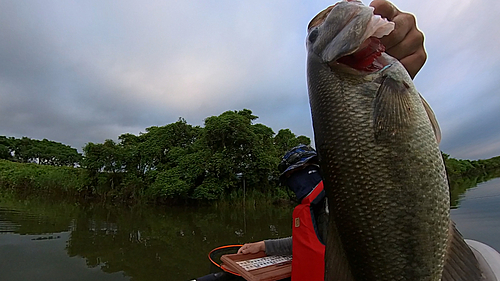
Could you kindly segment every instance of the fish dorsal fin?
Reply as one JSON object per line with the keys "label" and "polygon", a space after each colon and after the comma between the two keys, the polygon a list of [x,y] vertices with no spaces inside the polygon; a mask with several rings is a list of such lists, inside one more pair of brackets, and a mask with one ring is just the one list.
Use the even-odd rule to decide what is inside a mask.
{"label": "fish dorsal fin", "polygon": [[432,126],[433,130],[435,134],[437,143],[439,144],[441,140],[441,131],[436,117],[432,109],[425,99],[420,95],[420,97],[424,106],[425,110],[426,111]]}
{"label": "fish dorsal fin", "polygon": [[448,244],[442,278],[441,281],[478,281],[483,280],[481,271],[480,271],[478,262],[474,254],[456,227],[454,222],[450,220],[449,231],[449,237]]}

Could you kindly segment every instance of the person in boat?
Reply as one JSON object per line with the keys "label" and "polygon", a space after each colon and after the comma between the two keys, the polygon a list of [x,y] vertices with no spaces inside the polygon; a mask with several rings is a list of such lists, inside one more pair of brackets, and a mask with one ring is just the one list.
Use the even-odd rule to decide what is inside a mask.
{"label": "person in boat", "polygon": [[281,173],[280,181],[294,192],[299,203],[293,213],[293,229],[291,237],[267,240],[243,245],[238,252],[244,254],[265,251],[267,255],[293,255],[292,264],[292,280],[323,280],[325,244],[328,216],[327,203],[317,159],[317,153],[311,146],[302,144],[293,148],[284,155],[278,167]]}

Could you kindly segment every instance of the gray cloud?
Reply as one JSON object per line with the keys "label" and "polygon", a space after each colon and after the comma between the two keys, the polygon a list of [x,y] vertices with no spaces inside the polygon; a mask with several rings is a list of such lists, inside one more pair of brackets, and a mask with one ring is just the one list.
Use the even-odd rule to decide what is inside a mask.
{"label": "gray cloud", "polygon": [[[306,85],[304,36],[307,23],[316,13],[331,3],[319,1],[305,3],[298,1],[141,1],[125,0],[117,4],[99,1],[69,2],[32,0],[28,1],[1,1],[0,7],[0,135],[51,139],[80,148],[87,142],[101,142],[127,132],[136,134],[148,127],[171,123],[183,116],[190,124],[202,125],[204,118],[230,110],[250,109],[259,117],[258,121],[274,129],[289,128],[294,132],[312,137],[312,132]],[[426,33],[429,60],[414,82],[433,107],[443,129],[442,149],[453,156],[467,158],[484,158],[500,155],[500,139],[493,122],[498,119],[497,71],[500,60],[494,49],[499,40],[490,34],[498,34],[500,30],[494,23],[499,16],[500,6],[493,0],[477,3],[446,0],[437,4],[418,1],[394,1],[396,5],[417,15],[420,26]],[[489,27],[489,33],[476,32],[484,25]],[[465,15],[475,20],[464,20]]]}
{"label": "gray cloud", "polygon": [[427,62],[415,81],[418,88],[432,106],[439,120],[443,133],[441,149],[453,157],[467,159],[483,159],[500,155],[500,131],[497,123],[500,116],[500,97],[499,93],[500,85],[498,71],[500,64],[500,57],[494,46],[500,45],[499,37],[492,35],[500,33],[500,26],[496,23],[500,13],[500,2],[492,0],[478,2],[474,1],[464,1],[459,3],[452,1],[442,1],[438,4],[434,2],[411,2],[419,19],[419,24],[426,36],[426,46],[429,57]]}

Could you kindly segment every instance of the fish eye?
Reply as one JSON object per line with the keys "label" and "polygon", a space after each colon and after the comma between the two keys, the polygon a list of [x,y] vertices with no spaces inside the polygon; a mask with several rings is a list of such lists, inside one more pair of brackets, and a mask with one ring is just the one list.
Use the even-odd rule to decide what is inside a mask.
{"label": "fish eye", "polygon": [[308,39],[311,43],[314,43],[315,42],[317,38],[319,33],[318,28],[313,29],[309,34]]}

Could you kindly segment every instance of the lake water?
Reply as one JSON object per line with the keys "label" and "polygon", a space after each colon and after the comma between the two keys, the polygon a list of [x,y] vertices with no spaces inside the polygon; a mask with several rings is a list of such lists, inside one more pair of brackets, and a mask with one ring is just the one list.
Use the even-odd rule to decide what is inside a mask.
{"label": "lake water", "polygon": [[482,242],[494,248],[500,252],[500,177],[486,182],[482,183],[475,187],[468,190],[462,197],[459,202],[458,208],[450,210],[452,218],[456,223],[458,228],[464,237]]}
{"label": "lake water", "polygon": [[[262,207],[252,205],[245,208],[231,206],[215,207],[150,208],[137,206],[132,208],[98,205],[88,205],[31,197],[21,199],[5,194],[0,197],[0,279],[4,281],[45,280],[139,280],[165,280],[184,281],[207,274],[211,268],[206,254],[213,248],[228,244],[237,244],[271,238],[285,237],[291,235],[291,207],[272,206]],[[452,209],[452,217],[465,237],[483,242],[500,250],[500,178],[480,184],[460,197],[458,209]]]}

